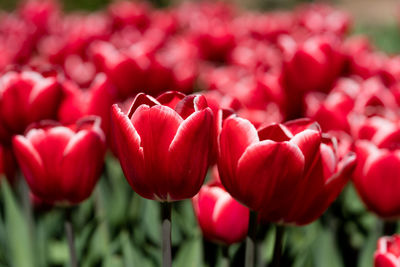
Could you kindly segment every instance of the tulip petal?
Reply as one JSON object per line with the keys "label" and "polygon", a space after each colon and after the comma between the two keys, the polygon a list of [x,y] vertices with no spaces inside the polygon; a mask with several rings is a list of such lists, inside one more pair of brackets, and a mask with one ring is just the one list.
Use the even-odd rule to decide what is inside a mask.
{"label": "tulip petal", "polygon": [[143,150],[145,162],[147,179],[146,184],[153,184],[155,196],[161,200],[165,200],[169,197],[165,194],[168,186],[169,167],[165,158],[168,153],[169,147],[176,134],[179,127],[183,121],[179,114],[169,107],[158,105],[151,107],[145,105],[141,105],[132,116],[131,120],[133,125],[140,137],[141,143]]}
{"label": "tulip petal", "polygon": [[290,141],[291,143],[295,144],[299,147],[303,154],[305,158],[305,171],[306,173],[314,160],[317,153],[318,153],[321,142],[321,133],[320,131],[310,130],[307,129],[295,135]]}
{"label": "tulip petal", "polygon": [[378,253],[374,255],[374,267],[399,267],[400,265],[400,260],[393,255],[394,254],[386,253]]}
{"label": "tulip petal", "polygon": [[28,139],[23,136],[15,136],[13,139],[13,146],[14,152],[19,163],[21,169],[29,186],[34,193],[41,196],[45,196],[46,195],[45,191],[42,186],[43,186],[47,179],[42,160],[39,154],[32,144]]}
{"label": "tulip petal", "polygon": [[127,180],[135,192],[146,198],[153,198],[151,187],[147,181],[145,170],[145,163],[144,159],[143,148],[140,147],[141,139],[139,135],[129,119],[126,115],[122,113],[120,109],[117,105],[112,105],[112,125],[114,142],[116,143],[118,157],[123,171]]}
{"label": "tulip petal", "polygon": [[187,96],[177,103],[175,109],[178,114],[180,114],[183,119],[185,119],[194,112],[197,111],[204,109],[208,107],[206,99],[203,95],[189,95]]}
{"label": "tulip petal", "polygon": [[300,225],[304,225],[309,223],[315,220],[322,215],[329,206],[338,196],[345,186],[349,180],[353,171],[354,171],[356,164],[356,158],[355,154],[351,152],[347,154],[339,164],[339,170],[333,175],[327,179],[323,188],[319,190],[317,195],[314,198],[308,197],[307,203],[303,206],[307,207],[307,209],[303,211],[298,212],[299,216],[296,220],[296,224]]}
{"label": "tulip petal", "polygon": [[32,89],[32,91],[29,97],[29,111],[30,111],[27,115],[29,119],[29,122],[33,122],[38,121],[42,119],[51,119],[55,118],[57,108],[61,101],[62,93],[61,88],[58,82],[53,78],[49,78],[45,79],[41,79],[37,83]]}
{"label": "tulip petal", "polygon": [[364,170],[365,177],[364,178],[364,200],[369,208],[371,209],[379,215],[385,218],[391,217],[400,214],[400,196],[397,189],[400,188],[400,181],[397,176],[400,172],[400,156],[398,153],[386,151],[388,152],[382,152],[375,157],[369,157],[365,163]]}
{"label": "tulip petal", "polygon": [[261,141],[266,140],[271,140],[277,142],[289,141],[293,136],[293,135],[284,125],[280,124],[272,124],[258,130],[258,135]]}
{"label": "tulip petal", "polygon": [[244,239],[246,235],[248,230],[249,214],[249,209],[241,204],[231,197],[228,193],[224,191],[223,196],[219,197],[213,211],[212,218],[214,222],[214,231],[218,239],[223,241],[228,244],[239,242]]}
{"label": "tulip petal", "polygon": [[207,109],[200,111],[194,113],[190,116],[180,125],[174,138],[171,143],[168,156],[169,164],[170,180],[168,184],[168,189],[173,200],[189,198],[196,194],[203,183],[206,174],[208,163],[208,158],[212,143],[213,125],[213,115],[211,109]]}
{"label": "tulip petal", "polygon": [[157,101],[158,101],[163,105],[169,106],[170,108],[175,109],[176,106],[178,102],[185,98],[185,94],[175,91],[170,91],[166,92],[157,97]]}
{"label": "tulip petal", "polygon": [[278,207],[284,210],[293,198],[294,194],[287,194],[297,186],[304,168],[304,156],[298,147],[288,142],[276,142],[267,140],[253,144],[247,148],[239,160],[238,165],[236,179],[232,184],[231,195],[243,203],[251,209],[258,211],[262,209],[275,212]]}
{"label": "tulip petal", "polygon": [[259,141],[257,132],[254,126],[247,120],[233,116],[229,116],[223,123],[223,127],[220,134],[219,143],[219,150],[218,167],[220,174],[221,181],[229,193],[231,191],[233,180],[236,175],[237,166],[239,159],[249,145]]}
{"label": "tulip petal", "polygon": [[133,114],[140,105],[147,105],[151,107],[160,103],[157,100],[150,96],[143,93],[138,93],[140,94],[137,94],[130,108],[128,113],[128,117],[131,118]]}
{"label": "tulip petal", "polygon": [[64,157],[62,163],[62,179],[61,179],[63,194],[69,202],[78,203],[89,197],[101,173],[105,151],[105,138],[103,132],[99,129],[96,131],[91,129],[80,131],[71,138],[64,151]]}

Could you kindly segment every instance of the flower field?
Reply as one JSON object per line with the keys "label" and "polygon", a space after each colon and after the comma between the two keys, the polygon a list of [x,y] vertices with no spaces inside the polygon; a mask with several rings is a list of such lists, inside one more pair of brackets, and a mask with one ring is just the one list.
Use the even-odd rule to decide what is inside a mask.
{"label": "flower field", "polygon": [[17,4],[5,2],[1,5],[10,9],[0,14],[0,266],[29,267],[81,266],[200,267],[207,266],[286,267],[400,267],[400,188],[400,55],[400,29],[398,25],[378,26],[367,29],[355,23],[350,14],[336,7],[323,4],[301,4],[288,9],[248,10],[228,2],[184,2],[167,5],[167,1],[140,2],[118,1],[107,3],[82,1],[81,7],[102,6],[98,9],[84,12],[70,9],[73,2],[63,4],[54,0],[28,0]]}

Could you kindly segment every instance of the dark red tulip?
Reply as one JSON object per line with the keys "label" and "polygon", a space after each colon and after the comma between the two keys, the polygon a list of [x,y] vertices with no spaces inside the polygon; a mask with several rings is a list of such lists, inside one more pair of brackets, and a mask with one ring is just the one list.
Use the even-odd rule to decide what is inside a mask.
{"label": "dark red tulip", "polygon": [[343,70],[345,57],[340,50],[340,40],[333,36],[318,36],[312,37],[302,42],[297,42],[286,35],[280,39],[280,43],[283,49],[283,73],[285,84],[289,94],[313,91],[320,91],[327,92],[331,89],[332,83],[336,80]]}
{"label": "dark red tulip", "polygon": [[[340,162],[337,157],[334,143],[330,138],[322,137],[321,131],[318,124],[305,119],[288,122],[284,124],[274,124],[260,128],[257,132],[252,124],[243,119],[232,116],[224,121],[220,137],[220,149],[219,168],[222,182],[228,191],[237,199],[255,211],[260,211],[263,220],[273,222],[295,223],[300,225],[308,223],[318,218],[338,195],[349,178],[349,173],[354,166],[355,160],[354,155],[349,155]],[[302,203],[301,207],[293,203]]]}
{"label": "dark red tulip", "polygon": [[392,236],[385,236],[378,239],[377,245],[377,249],[374,254],[374,267],[400,267],[400,235],[396,234]]}
{"label": "dark red tulip", "polygon": [[150,23],[150,10],[149,6],[145,3],[136,3],[128,1],[121,1],[110,5],[108,9],[113,22],[113,26],[118,29],[125,27],[133,27],[138,29],[142,31],[146,29]]}
{"label": "dark red tulip", "polygon": [[13,138],[13,147],[19,164],[32,193],[45,202],[51,204],[77,204],[89,197],[101,173],[102,169],[105,151],[105,137],[100,127],[100,120],[96,117],[82,120],[75,124],[68,127],[60,126],[56,124],[43,125],[38,128],[33,128],[28,131],[25,136],[19,135]]}
{"label": "dark red tulip", "polygon": [[220,184],[213,183],[211,184],[203,185],[199,192],[192,200],[194,211],[203,234],[206,239],[219,243],[227,244],[229,245],[243,240],[247,234],[249,218],[249,209],[238,202],[234,199],[230,195]]}
{"label": "dark red tulip", "polygon": [[38,73],[29,71],[24,71],[20,73],[16,72],[9,72],[3,75],[0,80],[0,141],[4,144],[10,144],[12,135],[18,134],[22,134],[30,123],[36,122],[40,120],[56,118],[57,109],[61,99],[62,93],[60,85],[58,81],[55,77],[51,77],[45,78]]}
{"label": "dark red tulip", "polygon": [[300,181],[305,166],[311,164],[311,159],[317,151],[321,141],[321,132],[317,129],[308,129],[293,135],[285,125],[277,124],[262,128],[258,131],[249,121],[235,116],[230,116],[224,121],[220,136],[218,166],[222,183],[232,196],[253,210],[259,211],[265,207],[271,205],[277,201],[283,210],[287,210],[291,203],[292,194],[285,193],[289,186],[294,189]]}
{"label": "dark red tulip", "polygon": [[355,99],[360,92],[360,83],[356,80],[346,78],[342,78],[336,82],[336,84],[329,94],[325,94],[320,92],[312,92],[306,95],[305,99],[306,113],[307,117],[311,118],[319,123],[324,131],[339,130],[350,132],[350,127],[348,117],[353,110],[355,103]]}
{"label": "dark red tulip", "polygon": [[350,75],[356,75],[362,77],[363,79],[367,79],[376,75],[379,75],[384,65],[387,60],[387,56],[383,52],[375,51],[371,43],[367,37],[363,36],[355,36],[351,37],[344,42],[344,49],[346,56],[348,59],[348,71]]}
{"label": "dark red tulip", "polygon": [[355,150],[357,154],[358,161],[353,180],[355,186],[365,205],[372,211],[381,217],[388,219],[400,217],[400,197],[398,193],[400,189],[400,128],[398,122],[392,122],[379,118],[371,118],[364,123],[366,124],[359,128],[358,133],[359,138],[366,138],[370,140],[358,140],[355,144]]}
{"label": "dark red tulip", "polygon": [[64,98],[60,106],[58,113],[58,117],[61,123],[66,124],[71,124],[84,117],[90,115],[100,116],[101,120],[101,127],[108,139],[110,132],[110,113],[111,105],[117,101],[117,90],[103,73],[99,73],[94,79],[90,87],[86,90],[80,89],[76,84],[71,81],[65,81],[63,85],[64,94]]}
{"label": "dark red tulip", "polygon": [[213,139],[213,115],[205,100],[204,96],[194,95],[186,96],[177,92],[167,92],[156,99],[144,94],[138,94],[132,104],[128,113],[124,114],[116,104],[112,106],[112,117],[113,133],[119,159],[126,178],[135,192],[146,198],[162,201],[174,201],[193,197],[199,190],[204,180],[209,161],[209,156]]}

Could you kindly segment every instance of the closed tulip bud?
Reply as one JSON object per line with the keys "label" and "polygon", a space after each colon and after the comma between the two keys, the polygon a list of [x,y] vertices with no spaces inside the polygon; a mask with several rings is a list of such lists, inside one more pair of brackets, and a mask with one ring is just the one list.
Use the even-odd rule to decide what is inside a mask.
{"label": "closed tulip bud", "polygon": [[207,105],[204,96],[196,95],[186,96],[177,92],[168,92],[156,98],[143,94],[138,94],[132,104],[128,113],[124,114],[116,104],[112,106],[112,125],[114,140],[117,150],[118,157],[125,175],[132,188],[143,197],[163,201],[174,201],[193,197],[199,190],[204,180],[208,168],[209,156],[213,140],[213,113]]}
{"label": "closed tulip bud", "polygon": [[355,150],[358,158],[357,166],[353,180],[355,186],[365,205],[372,211],[381,217],[387,219],[400,218],[400,197],[398,193],[400,189],[400,132],[398,123],[387,121],[383,119],[375,120],[370,119],[365,122],[370,125],[364,127],[360,127],[359,133],[360,136],[368,138],[370,140],[358,140],[355,144]]}
{"label": "closed tulip bud", "polygon": [[105,138],[100,126],[100,122],[98,117],[84,119],[75,124],[68,127],[56,125],[43,125],[37,128],[33,128],[28,131],[25,136],[19,135],[13,138],[13,147],[19,164],[27,182],[33,194],[45,202],[51,204],[77,204],[89,197],[101,173],[102,169],[105,151]]}
{"label": "closed tulip bud", "polygon": [[249,209],[244,206],[231,197],[229,193],[219,183],[203,185],[199,192],[192,200],[194,211],[201,229],[205,238],[211,241],[230,245],[231,244],[242,241],[245,237],[248,230],[249,213]]}
{"label": "closed tulip bud", "polygon": [[379,238],[377,245],[377,249],[374,254],[374,267],[400,267],[400,235],[396,234],[392,236],[387,236]]}
{"label": "closed tulip bud", "polygon": [[62,96],[61,88],[56,78],[52,77],[45,78],[38,73],[29,71],[24,71],[20,73],[14,72],[9,72],[2,76],[0,80],[0,141],[4,144],[10,144],[12,135],[23,133],[28,125],[34,122],[45,119],[51,119],[56,117],[57,109]]}

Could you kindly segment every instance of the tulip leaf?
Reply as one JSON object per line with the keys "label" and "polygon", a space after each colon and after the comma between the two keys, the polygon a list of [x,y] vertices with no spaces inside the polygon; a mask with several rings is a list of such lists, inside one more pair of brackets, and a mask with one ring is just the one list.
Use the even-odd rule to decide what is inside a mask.
{"label": "tulip leaf", "polygon": [[151,267],[153,266],[150,261],[150,260],[143,256],[140,251],[137,250],[132,244],[131,239],[129,235],[126,231],[123,231],[120,235],[120,237],[122,248],[124,262],[124,266],[134,266],[147,267]]}
{"label": "tulip leaf", "polygon": [[172,264],[176,267],[202,267],[204,266],[203,259],[202,240],[200,236],[196,236],[196,237],[181,244],[180,248],[174,260],[174,264]]}
{"label": "tulip leaf", "polygon": [[101,265],[104,267],[120,267],[127,266],[123,264],[123,262],[122,258],[115,255],[111,255],[107,257],[106,258],[103,264]]}
{"label": "tulip leaf", "polygon": [[28,223],[29,219],[24,217],[22,209],[18,204],[14,195],[6,179],[2,179],[2,184],[1,184],[5,207],[5,220],[7,236],[9,251],[10,262],[12,266],[19,267],[29,267],[34,266],[35,260],[33,256],[32,236],[30,230]]}
{"label": "tulip leaf", "polygon": [[[155,244],[161,244],[161,222],[160,209],[160,205],[161,204],[156,201],[144,199],[143,204],[144,204],[143,215],[144,217],[142,222],[146,233],[146,236]],[[172,217],[172,221],[173,223],[173,219]]]}
{"label": "tulip leaf", "polygon": [[332,231],[326,228],[322,228],[317,237],[311,249],[312,249],[314,256],[314,266],[337,267],[343,267],[344,265],[342,261],[341,256],[336,245],[335,238]]}
{"label": "tulip leaf", "polygon": [[375,228],[374,226],[370,231],[368,236],[364,243],[364,245],[361,249],[360,254],[358,260],[358,267],[372,267],[373,265],[373,256],[374,252],[376,249],[377,245],[377,241],[381,234],[381,228],[383,227],[379,227],[380,225],[375,224]]}

